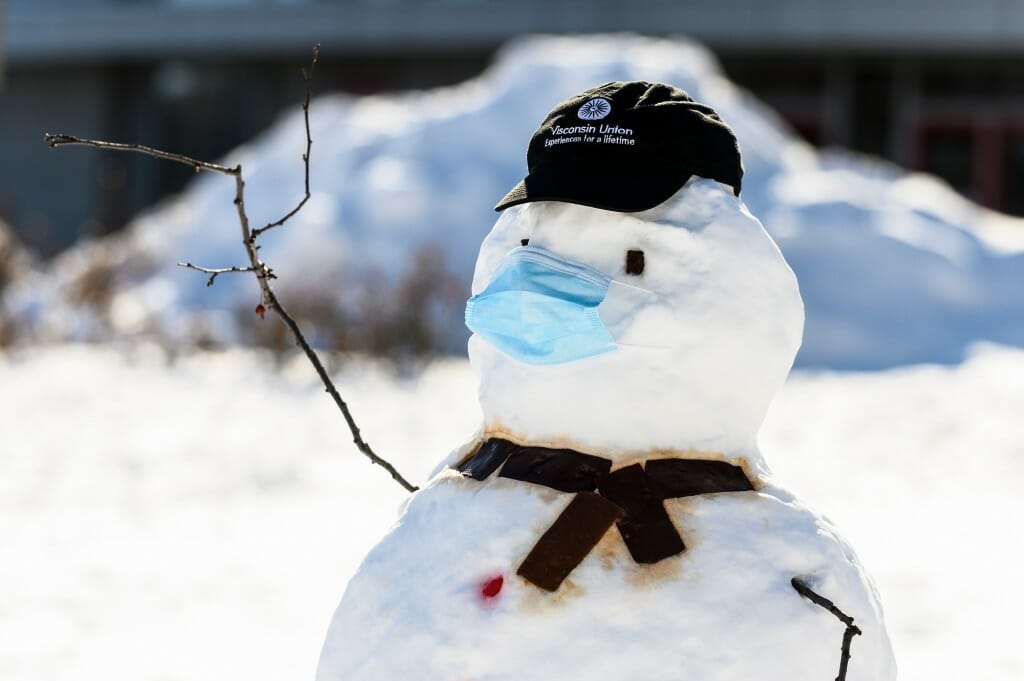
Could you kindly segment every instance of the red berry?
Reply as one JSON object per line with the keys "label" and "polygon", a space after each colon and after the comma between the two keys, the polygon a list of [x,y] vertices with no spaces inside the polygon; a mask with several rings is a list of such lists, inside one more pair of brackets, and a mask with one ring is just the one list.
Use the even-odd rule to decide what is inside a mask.
{"label": "red berry", "polygon": [[261,303],[256,306],[255,312],[259,315],[261,319],[264,319],[266,310],[265,306]]}
{"label": "red berry", "polygon": [[503,585],[503,576],[499,575],[482,583],[481,588],[481,594],[484,599],[494,599],[500,592]]}

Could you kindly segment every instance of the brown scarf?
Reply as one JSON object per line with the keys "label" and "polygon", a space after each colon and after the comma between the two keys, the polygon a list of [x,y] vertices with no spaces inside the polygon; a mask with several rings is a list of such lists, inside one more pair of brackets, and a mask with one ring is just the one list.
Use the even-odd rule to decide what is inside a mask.
{"label": "brown scarf", "polygon": [[518,574],[542,589],[554,592],[614,523],[636,563],[655,563],[686,550],[683,541],[664,508],[664,499],[714,493],[749,491],[755,488],[741,468],[723,461],[671,458],[650,460],[611,470],[612,460],[571,450],[519,445],[503,439],[491,438],[484,442],[476,452],[456,468],[463,476],[483,481],[501,467],[499,476],[545,486],[576,495],[551,526],[539,539],[518,569]]}

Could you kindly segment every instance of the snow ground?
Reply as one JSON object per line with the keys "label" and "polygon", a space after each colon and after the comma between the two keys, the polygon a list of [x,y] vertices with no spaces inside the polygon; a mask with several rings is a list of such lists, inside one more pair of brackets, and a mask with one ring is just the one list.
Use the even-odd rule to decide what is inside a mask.
{"label": "snow ground", "polygon": [[[251,681],[312,678],[323,634],[345,582],[371,544],[385,531],[405,493],[358,457],[333,406],[300,360],[276,369],[265,355],[242,351],[193,355],[172,361],[156,348],[109,349],[70,345],[0,357],[0,680]],[[917,366],[875,373],[794,373],[774,405],[762,435],[763,450],[780,479],[838,522],[879,585],[904,681],[945,678],[1015,681],[1024,675],[1024,654],[1010,637],[1024,603],[1014,542],[1024,503],[1015,486],[1024,471],[1024,440],[1018,416],[1024,411],[1024,351],[988,346],[955,367]],[[462,359],[432,364],[416,377],[399,377],[368,361],[351,361],[337,375],[370,442],[416,480],[473,431],[479,417],[473,376]]]}

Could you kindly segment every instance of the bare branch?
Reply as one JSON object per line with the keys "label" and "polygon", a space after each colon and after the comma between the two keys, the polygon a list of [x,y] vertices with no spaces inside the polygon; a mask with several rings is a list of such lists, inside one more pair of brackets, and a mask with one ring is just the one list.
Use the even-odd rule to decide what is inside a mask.
{"label": "bare branch", "polygon": [[250,272],[255,274],[260,290],[261,302],[256,309],[261,318],[267,307],[274,310],[293,334],[295,341],[310,361],[329,394],[342,414],[351,433],[356,446],[371,462],[384,468],[402,487],[411,492],[419,489],[399,473],[393,465],[378,455],[363,438],[347,404],[341,396],[316,352],[309,343],[294,319],[279,301],[269,282],[277,276],[259,257],[260,246],[256,244],[256,238],[266,230],[280,225],[298,212],[309,199],[309,159],[312,142],[308,116],[312,73],[319,56],[319,44],[314,46],[311,66],[303,71],[307,86],[305,100],[303,105],[307,136],[306,153],[302,156],[305,163],[305,195],[295,208],[279,220],[256,230],[251,229],[245,206],[244,195],[245,184],[240,164],[232,168],[202,161],[136,144],[126,144],[84,139],[62,134],[45,134],[44,141],[52,148],[68,145],[84,145],[109,150],[134,152],[189,165],[197,172],[204,170],[223,173],[234,177],[236,190],[234,201],[242,234],[242,242],[250,263],[248,267],[208,268],[180,262],[179,266],[209,274],[208,287],[221,273]]}
{"label": "bare branch", "polygon": [[831,601],[813,591],[806,582],[795,576],[791,581],[792,586],[799,594],[823,608],[827,610],[847,626],[854,626],[854,619],[843,612]]}
{"label": "bare branch", "polygon": [[293,216],[304,206],[311,196],[309,179],[311,174],[309,164],[312,142],[309,119],[309,110],[312,86],[312,76],[318,60],[320,45],[316,44],[313,49],[313,56],[309,67],[302,70],[306,85],[306,92],[304,101],[302,106],[304,117],[306,136],[306,149],[302,157],[305,169],[305,192],[303,197],[294,208],[281,218],[260,228],[253,230],[251,239],[255,240],[262,234],[271,229],[282,225]]}
{"label": "bare branch", "polygon": [[847,673],[849,661],[851,657],[850,650],[853,637],[862,634],[860,628],[855,625],[853,617],[847,615],[842,611],[830,600],[814,592],[806,582],[797,577],[791,578],[791,584],[798,593],[812,602],[828,611],[846,625],[841,646],[841,655],[839,671],[836,681],[845,681]]}
{"label": "bare branch", "polygon": [[242,171],[240,165],[232,168],[191,158],[183,155],[167,152],[142,145],[109,142],[79,138],[71,135],[45,133],[43,141],[52,148],[77,145],[94,147],[106,150],[135,152],[166,160],[172,161],[191,166],[196,173],[204,170],[232,175],[239,175]]}
{"label": "bare branch", "polygon": [[381,466],[401,485],[409,492],[414,492],[419,488],[407,481],[395,468],[392,464],[377,455],[370,446],[362,437],[359,429],[347,405],[338,392],[317,354],[300,331],[296,322],[284,309],[271,291],[268,306],[274,309],[291,330],[297,342],[313,365],[324,384],[325,388],[341,411],[352,434],[354,442],[359,450],[373,463]]}
{"label": "bare branch", "polygon": [[[222,274],[235,273],[245,273],[257,271],[252,267],[240,267],[234,266],[226,268],[210,268],[198,266],[188,262],[179,262],[178,266],[209,274],[211,275],[206,284],[208,287],[213,285],[216,277]],[[276,278],[276,275],[271,274],[269,278]]]}

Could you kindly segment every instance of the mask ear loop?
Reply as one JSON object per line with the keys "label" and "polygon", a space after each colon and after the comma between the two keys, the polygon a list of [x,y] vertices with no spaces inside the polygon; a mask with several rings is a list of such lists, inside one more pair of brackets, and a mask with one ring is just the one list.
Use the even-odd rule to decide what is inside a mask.
{"label": "mask ear loop", "polygon": [[674,350],[675,348],[669,346],[651,345],[641,344],[623,343],[616,341],[615,344],[618,347],[639,348],[637,349],[667,351]]}
{"label": "mask ear loop", "polygon": [[635,290],[649,295],[656,296],[657,294],[653,291],[649,289],[632,284],[617,279],[613,279],[610,281],[610,285],[618,285],[627,288]]}
{"label": "mask ear loop", "polygon": [[[676,349],[670,346],[624,343],[616,340],[615,345],[619,347],[624,347],[648,350],[670,351]],[[651,296],[658,297],[657,293],[649,289],[625,282],[616,279],[612,279],[609,286],[616,285],[621,286],[625,288],[634,290]]]}

